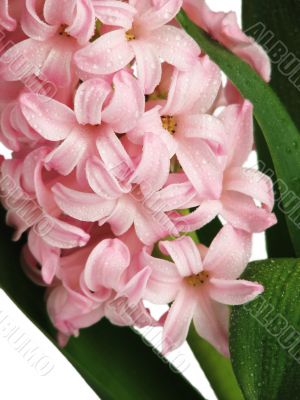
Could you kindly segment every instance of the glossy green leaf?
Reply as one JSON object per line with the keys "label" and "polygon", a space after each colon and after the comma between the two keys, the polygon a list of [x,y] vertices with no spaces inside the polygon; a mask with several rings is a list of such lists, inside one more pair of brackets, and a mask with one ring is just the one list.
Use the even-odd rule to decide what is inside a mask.
{"label": "glossy green leaf", "polygon": [[265,293],[249,304],[242,306],[234,307],[231,315],[230,334],[230,343],[231,353],[234,370],[243,392],[246,400],[283,400],[288,399],[295,400],[300,399],[300,276],[300,259],[271,259],[250,264],[242,277],[249,280],[261,282],[265,287]]}
{"label": "glossy green leaf", "polygon": [[[149,344],[145,344],[140,336],[128,328],[120,328],[113,326],[106,321],[102,321],[89,329],[82,330],[78,339],[72,338],[67,347],[63,350],[64,354],[100,397],[104,400],[125,400],[140,399],[145,400],[162,399],[179,399],[200,400],[204,398],[179,374],[174,372],[165,359],[160,359]],[[20,245],[11,242],[11,231],[4,224],[4,213],[1,209],[0,218],[1,234],[0,249],[1,255],[0,286],[20,308],[50,339],[54,339],[54,330],[46,314],[43,289],[35,285],[26,278],[20,266]]]}
{"label": "glossy green leaf", "polygon": [[270,86],[266,84],[250,66],[212,39],[201,29],[191,22],[182,10],[178,16],[178,20],[186,31],[195,39],[200,46],[210,57],[225,73],[236,86],[245,98],[249,99],[253,103],[255,117],[262,131],[272,158],[277,176],[280,180],[280,188],[282,195],[282,201],[285,211],[285,215],[291,239],[296,255],[300,255],[300,237],[298,225],[300,222],[300,207],[294,207],[299,201],[298,197],[300,194],[300,135],[292,119],[279,99]]}
{"label": "glossy green leaf", "polygon": [[[296,0],[287,0],[283,2],[280,0],[265,1],[257,0],[246,1],[242,1],[242,15],[243,27],[251,37],[254,37],[265,49],[270,56],[272,61],[272,76],[271,85],[287,109],[299,129],[300,129],[300,56],[300,36],[299,32],[300,2]],[[266,232],[268,253],[270,257],[294,257],[294,251],[289,236],[284,215],[276,203],[275,212],[279,223]],[[276,181],[276,177],[274,173],[274,168],[267,145],[263,137],[261,130],[257,126],[256,133],[256,146],[260,163],[260,167],[269,174],[274,181]],[[281,48],[281,53],[278,53],[278,48]],[[278,192],[278,186],[274,189]]]}

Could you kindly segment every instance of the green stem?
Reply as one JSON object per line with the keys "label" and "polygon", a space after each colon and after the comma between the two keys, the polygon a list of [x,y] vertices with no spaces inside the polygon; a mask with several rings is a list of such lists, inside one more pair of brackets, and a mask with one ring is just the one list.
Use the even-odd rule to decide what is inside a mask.
{"label": "green stem", "polygon": [[198,335],[193,326],[190,329],[188,337],[188,342],[201,367],[208,379],[215,393],[219,400],[243,400],[244,398],[241,391],[234,374],[230,360],[224,357],[218,352],[207,342]]}

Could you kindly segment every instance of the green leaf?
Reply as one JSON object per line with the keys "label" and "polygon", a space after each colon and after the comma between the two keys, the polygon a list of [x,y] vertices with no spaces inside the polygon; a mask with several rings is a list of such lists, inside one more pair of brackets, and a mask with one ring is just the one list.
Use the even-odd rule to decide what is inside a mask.
{"label": "green leaf", "polygon": [[[265,49],[273,61],[271,85],[282,101],[299,129],[300,129],[300,84],[298,88],[290,80],[300,79],[300,72],[299,68],[300,64],[300,39],[299,30],[300,2],[295,0],[287,0],[283,2],[280,0],[262,1],[260,0],[242,1],[243,19],[243,27],[251,37],[254,37]],[[294,252],[289,237],[284,215],[276,203],[275,212],[279,223],[267,231],[267,245],[269,257],[294,257]],[[274,167],[268,149],[261,131],[258,127],[256,130],[256,146],[259,158],[264,164],[263,170],[268,170],[275,182]],[[289,63],[294,55],[296,60],[292,62],[287,70],[283,70]],[[278,45],[282,50],[281,56],[278,56],[278,50]]]}
{"label": "green leaf", "polygon": [[272,259],[251,263],[241,277],[248,280],[261,282],[265,287],[265,292],[258,299],[243,306],[234,307],[231,315],[230,334],[230,343],[231,353],[234,370],[243,392],[246,400],[267,400],[300,399],[300,311],[299,307],[300,297],[300,261],[296,259]]}
{"label": "green leaf", "polygon": [[[300,221],[300,207],[294,207],[299,201],[298,197],[300,194],[300,135],[292,119],[270,86],[266,84],[250,66],[213,40],[201,29],[191,22],[183,11],[178,14],[177,18],[183,27],[196,41],[200,46],[210,57],[225,73],[236,86],[244,97],[250,100],[254,106],[254,115],[263,133],[272,158],[277,176],[281,181],[279,186],[282,195],[282,201],[285,211],[285,215],[291,239],[296,255],[300,255],[300,237],[298,225]],[[293,201],[290,200],[293,195]]]}
{"label": "green leaf", "polygon": [[243,400],[244,398],[238,384],[232,368],[231,362],[216,350],[207,342],[198,335],[193,326],[192,325],[188,337],[188,342],[201,367],[209,380],[212,387],[216,395],[219,400]]}
{"label": "green leaf", "polygon": [[[175,373],[166,360],[162,358],[160,359],[149,344],[145,344],[140,336],[128,328],[117,328],[106,321],[102,321],[90,328],[81,331],[79,338],[72,338],[67,346],[62,352],[69,360],[88,383],[103,400],[125,400],[140,399],[145,400],[162,399],[191,399],[199,400],[204,399],[179,373]],[[55,333],[47,316],[44,298],[44,290],[28,280],[22,271],[20,264],[20,245],[10,242],[11,232],[4,224],[4,213],[1,208],[0,213],[1,239],[0,244],[1,259],[0,278],[0,286],[20,308],[53,342]]]}

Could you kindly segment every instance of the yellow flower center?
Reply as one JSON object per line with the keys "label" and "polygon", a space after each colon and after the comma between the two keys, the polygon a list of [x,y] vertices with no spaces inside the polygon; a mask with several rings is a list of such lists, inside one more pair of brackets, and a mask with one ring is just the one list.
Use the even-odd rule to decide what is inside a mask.
{"label": "yellow flower center", "polygon": [[131,30],[128,30],[125,34],[127,40],[130,41],[135,39],[135,35],[133,29],[129,29]]}
{"label": "yellow flower center", "polygon": [[172,116],[162,116],[161,119],[164,130],[165,128],[171,134],[175,134],[177,125],[175,118]]}
{"label": "yellow flower center", "polygon": [[209,274],[205,271],[203,271],[198,274],[194,275],[192,275],[186,278],[186,282],[190,285],[194,287],[197,287],[202,285],[208,280],[209,276]]}

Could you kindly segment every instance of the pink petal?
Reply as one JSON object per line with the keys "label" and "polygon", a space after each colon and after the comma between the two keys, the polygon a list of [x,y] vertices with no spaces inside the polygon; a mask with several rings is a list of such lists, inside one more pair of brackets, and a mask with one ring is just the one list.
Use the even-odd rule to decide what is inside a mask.
{"label": "pink petal", "polygon": [[270,81],[270,74],[271,70],[270,61],[266,53],[254,40],[243,33],[238,24],[236,14],[232,12],[227,13],[221,12],[215,12],[211,11],[204,0],[184,0],[183,7],[193,21],[217,40],[251,65],[266,81]]}
{"label": "pink petal", "polygon": [[226,135],[225,128],[221,121],[217,118],[208,114],[196,114],[194,115],[185,115],[181,116],[178,120],[177,129],[178,133],[180,132],[184,137],[197,138],[205,140],[210,146],[216,154],[224,154],[226,147]]}
{"label": "pink petal", "polygon": [[160,136],[160,137],[164,142],[168,149],[170,158],[174,155],[177,147],[177,145],[172,135],[162,127],[161,117],[159,111],[161,106],[157,106],[145,112],[139,120],[133,130],[132,130],[127,133],[127,137],[134,143],[138,144],[142,144],[145,133],[154,133]]}
{"label": "pink petal", "polygon": [[83,157],[88,147],[88,143],[85,137],[85,133],[83,129],[78,129],[75,125],[75,128],[63,142],[47,156],[45,160],[45,164],[48,169],[53,169],[63,175],[69,175],[73,170],[79,163]]}
{"label": "pink petal", "polygon": [[117,199],[125,193],[129,192],[131,188],[129,184],[127,188],[120,184],[110,171],[108,171],[102,161],[100,161],[97,157],[93,157],[95,158],[89,159],[86,165],[86,173],[89,185],[96,194],[98,194],[101,198],[109,200]]}
{"label": "pink petal", "polygon": [[133,225],[136,214],[136,208],[134,203],[130,197],[130,195],[126,195],[128,196],[123,196],[119,198],[113,211],[110,216],[99,221],[99,225],[101,226],[107,222],[109,223],[112,231],[116,236],[124,235],[131,227]]}
{"label": "pink petal", "polygon": [[[79,46],[76,41],[71,39],[72,38],[58,36],[46,42],[49,47],[47,52],[47,56],[43,63],[42,63],[39,75],[42,80],[47,80],[56,85],[60,88],[65,87],[69,87],[73,84],[77,82],[77,77],[75,74],[75,67],[73,61],[73,57],[74,53],[78,50]],[[34,46],[40,46],[40,42],[36,42]]]}
{"label": "pink petal", "polygon": [[28,245],[31,252],[42,267],[41,273],[44,281],[47,285],[51,284],[59,267],[60,253],[60,249],[52,247],[48,245],[43,241],[41,237],[34,232],[34,230],[30,230],[28,237]]}
{"label": "pink petal", "polygon": [[251,235],[243,231],[234,229],[231,225],[225,225],[217,235],[210,246],[203,262],[205,271],[211,271],[212,277],[227,279],[235,279],[239,277],[246,267],[250,259],[252,243]]}
{"label": "pink petal", "polygon": [[160,202],[156,202],[154,198],[154,205],[151,198],[143,204],[140,199],[136,201],[136,212],[134,222],[135,228],[137,235],[142,242],[147,245],[151,245],[156,242],[156,241],[169,235],[178,235],[178,231],[175,226],[170,219],[161,209]]}
{"label": "pink petal", "polygon": [[[207,110],[211,104],[211,98],[215,99],[221,83],[220,71],[211,63],[207,66],[205,61],[199,60],[187,72],[180,71],[175,69],[173,73],[167,101],[161,112],[161,115],[174,115],[183,114],[192,109],[192,108],[199,99],[204,103],[203,98],[208,99],[205,105]],[[210,75],[213,75],[214,80],[209,87],[207,81],[210,77]],[[217,89],[213,86],[218,84]]]}
{"label": "pink petal", "polygon": [[126,71],[120,71],[114,75],[113,82],[114,89],[110,101],[104,109],[102,115],[103,121],[111,125],[112,129],[116,132],[120,133],[124,133],[134,128],[138,120],[144,112],[145,100],[144,94],[137,79]]}
{"label": "pink petal", "polygon": [[131,42],[131,46],[134,52],[136,61],[137,73],[140,82],[145,92],[145,94],[149,94],[153,92],[155,88],[159,83],[161,78],[161,63],[158,56],[152,46],[146,40],[140,39],[138,40],[134,40]]}
{"label": "pink petal", "polygon": [[41,72],[41,68],[47,57],[51,48],[51,40],[43,42],[36,41],[32,39],[27,39],[19,42],[7,50],[0,58],[0,66],[1,78],[10,81],[16,81],[27,77],[33,75],[39,76]]}
{"label": "pink petal", "polygon": [[142,328],[148,326],[158,326],[157,321],[153,319],[148,309],[147,310],[141,301],[137,305],[131,306],[129,305],[126,297],[122,297],[114,300],[105,304],[105,315],[109,320],[112,324],[119,326],[136,326]]}
{"label": "pink petal", "polygon": [[160,58],[179,69],[179,70],[186,71],[190,69],[196,62],[200,53],[200,49],[194,40],[182,30],[173,26],[166,25],[151,32],[151,38],[149,38],[149,42],[154,46],[155,51]]}
{"label": "pink petal", "polygon": [[272,211],[274,204],[274,199],[273,184],[271,179],[266,175],[258,171],[250,169],[235,167],[227,170],[226,173],[223,190],[236,191],[251,197],[261,202],[268,211]]}
{"label": "pink petal", "polygon": [[222,203],[223,207],[220,213],[224,219],[238,229],[242,229],[250,233],[262,232],[274,225],[277,221],[275,215],[266,210],[255,205],[254,200],[247,196],[237,192],[231,191],[225,191],[222,196]]}
{"label": "pink petal", "polygon": [[43,14],[46,22],[50,25],[56,25],[57,28],[61,25],[69,25],[72,21],[73,17],[76,13],[76,6],[77,0],[64,0],[64,7],[57,7],[57,3],[56,0],[44,0]]}
{"label": "pink petal", "polygon": [[20,97],[21,109],[26,119],[33,129],[34,129],[43,137],[48,140],[58,141],[66,138],[76,124],[76,121],[74,113],[69,107],[57,101],[45,96],[31,93],[32,94],[25,94]]}
{"label": "pink petal", "polygon": [[0,3],[0,26],[4,28],[4,29],[8,31],[12,31],[16,29],[17,24],[15,20],[9,14],[9,7],[8,0],[2,0]]}
{"label": "pink petal", "polygon": [[125,67],[134,58],[134,54],[125,36],[126,31],[122,29],[118,30],[115,30],[105,34],[95,41],[76,53],[74,59],[76,64],[80,70],[91,73],[103,75],[115,72]]}
{"label": "pink petal", "polygon": [[129,4],[123,2],[112,0],[93,0],[93,5],[95,12],[96,16],[103,24],[107,25],[111,25],[121,27],[127,30],[131,28],[136,11],[134,7]]}
{"label": "pink petal", "polygon": [[227,132],[228,151],[227,166],[241,166],[247,159],[253,147],[253,106],[246,99],[242,105],[231,105],[225,108],[219,117],[223,123]]}
{"label": "pink petal", "polygon": [[47,213],[53,215],[59,215],[60,211],[54,199],[54,196],[51,190],[50,185],[45,182],[43,178],[44,166],[41,160],[37,165],[35,169],[34,178],[34,184],[36,193],[36,197],[38,204],[42,209],[44,213]]}
{"label": "pink petal", "polygon": [[218,199],[221,193],[222,187],[222,172],[216,157],[210,148],[203,140],[194,138],[181,138],[178,141],[178,148],[176,154],[181,165],[188,178],[199,194],[201,196],[205,198]]}
{"label": "pink petal", "polygon": [[[199,96],[197,101],[193,108],[193,113],[204,113],[208,112],[214,104],[216,100],[220,90],[222,86],[221,83],[221,71],[217,65],[213,63],[207,55],[205,55],[200,57],[200,62],[202,66],[202,70],[201,75],[203,79],[199,78],[198,88],[199,90]],[[201,85],[199,84],[201,79]]]}
{"label": "pink petal", "polygon": [[35,40],[43,41],[48,39],[55,35],[58,29],[58,25],[49,25],[43,21],[40,17],[40,0],[26,0],[26,6],[23,13],[21,22],[22,28],[26,35]]}
{"label": "pink petal", "polygon": [[112,91],[111,85],[103,79],[91,79],[82,83],[77,90],[74,101],[74,108],[76,117],[78,122],[83,125],[87,124],[96,125],[101,124],[103,104],[106,100]]}
{"label": "pink petal", "polygon": [[174,222],[177,228],[181,232],[192,232],[201,228],[210,222],[218,215],[222,208],[220,201],[216,200],[206,200],[201,202],[200,206],[194,211],[186,215],[182,215],[178,213],[173,213],[171,216],[172,221]]}
{"label": "pink petal", "polygon": [[[93,7],[90,1],[82,0],[76,0],[76,14],[71,23],[66,30],[67,33],[78,40],[79,43],[83,45],[89,42],[94,33],[95,29],[95,12]],[[67,8],[67,5],[63,6]]]}
{"label": "pink petal", "polygon": [[103,286],[107,288],[112,288],[118,291],[122,275],[129,265],[130,261],[130,254],[128,249],[119,239],[108,239],[100,242],[91,253],[86,264],[84,272],[84,279],[89,289],[95,292]]}
{"label": "pink petal", "polygon": [[139,261],[142,267],[150,267],[152,272],[149,279],[145,293],[144,298],[156,304],[164,304],[169,303],[174,300],[179,289],[181,282],[181,278],[179,275],[175,265],[168,261],[153,257],[144,249],[140,255]]}
{"label": "pink petal", "polygon": [[133,169],[133,164],[130,158],[118,137],[108,125],[104,125],[100,135],[99,134],[96,141],[96,145],[100,155],[108,171],[120,181],[124,181],[127,182],[132,173]]}
{"label": "pink petal", "polygon": [[203,295],[199,297],[199,302],[196,306],[193,320],[195,328],[198,334],[203,338],[209,342],[221,353],[226,357],[229,357],[228,335],[229,317],[229,307],[217,303],[212,300],[206,296]]}
{"label": "pink petal", "polygon": [[197,302],[195,297],[190,288],[183,286],[179,292],[174,302],[171,307],[164,325],[163,336],[163,354],[166,354],[174,350],[183,344],[186,339],[188,332],[195,310]]}
{"label": "pink petal", "polygon": [[172,259],[176,265],[177,269],[179,273],[182,277],[186,277],[191,275],[195,275],[199,273],[203,270],[202,265],[202,261],[197,247],[193,241],[190,236],[184,236],[180,238],[173,241],[164,241],[160,242],[160,248],[163,253],[169,255]]}
{"label": "pink petal", "polygon": [[179,12],[182,5],[182,0],[165,0],[161,1],[152,1],[151,7],[149,7],[147,11],[138,16],[137,19],[139,26],[143,26],[143,28],[149,30],[153,30],[163,26],[172,20],[177,14]]}
{"label": "pink petal", "polygon": [[144,142],[141,159],[130,180],[133,183],[140,184],[143,192],[145,196],[150,196],[165,184],[169,175],[170,163],[168,150],[165,146],[163,141],[155,134],[147,133],[144,137]]}
{"label": "pink petal", "polygon": [[98,196],[92,193],[85,193],[70,189],[66,187],[61,184],[55,184],[52,189],[55,197],[55,200],[62,211],[68,215],[74,218],[78,219],[82,221],[94,222],[106,217],[111,214],[115,206],[115,202],[102,199]]}
{"label": "pink petal", "polygon": [[118,293],[118,297],[124,297],[128,298],[128,302],[129,306],[133,306],[140,302],[143,298],[149,278],[151,274],[151,267],[145,267],[140,271],[133,276],[124,287]]}
{"label": "pink petal", "polygon": [[264,287],[258,283],[242,280],[229,280],[212,278],[209,282],[209,295],[216,301],[223,304],[232,305],[241,305],[253,300],[264,291]]}
{"label": "pink petal", "polygon": [[196,193],[193,187],[190,182],[184,182],[178,183],[171,184],[165,187],[159,192],[159,196],[165,206],[163,211],[171,211],[175,209],[185,209],[191,207],[196,202],[192,200],[195,198]]}
{"label": "pink petal", "polygon": [[38,147],[27,155],[23,160],[21,181],[22,187],[27,193],[34,193],[36,189],[35,184],[35,179],[36,169],[41,169],[40,165],[49,151],[49,149],[45,147]]}
{"label": "pink petal", "polygon": [[76,247],[81,247],[86,245],[90,238],[88,234],[81,229],[75,226],[57,219],[49,217],[49,223],[52,224],[51,229],[47,229],[45,233],[41,230],[40,234],[42,235],[44,241],[51,246],[60,248],[64,249],[68,249]]}

